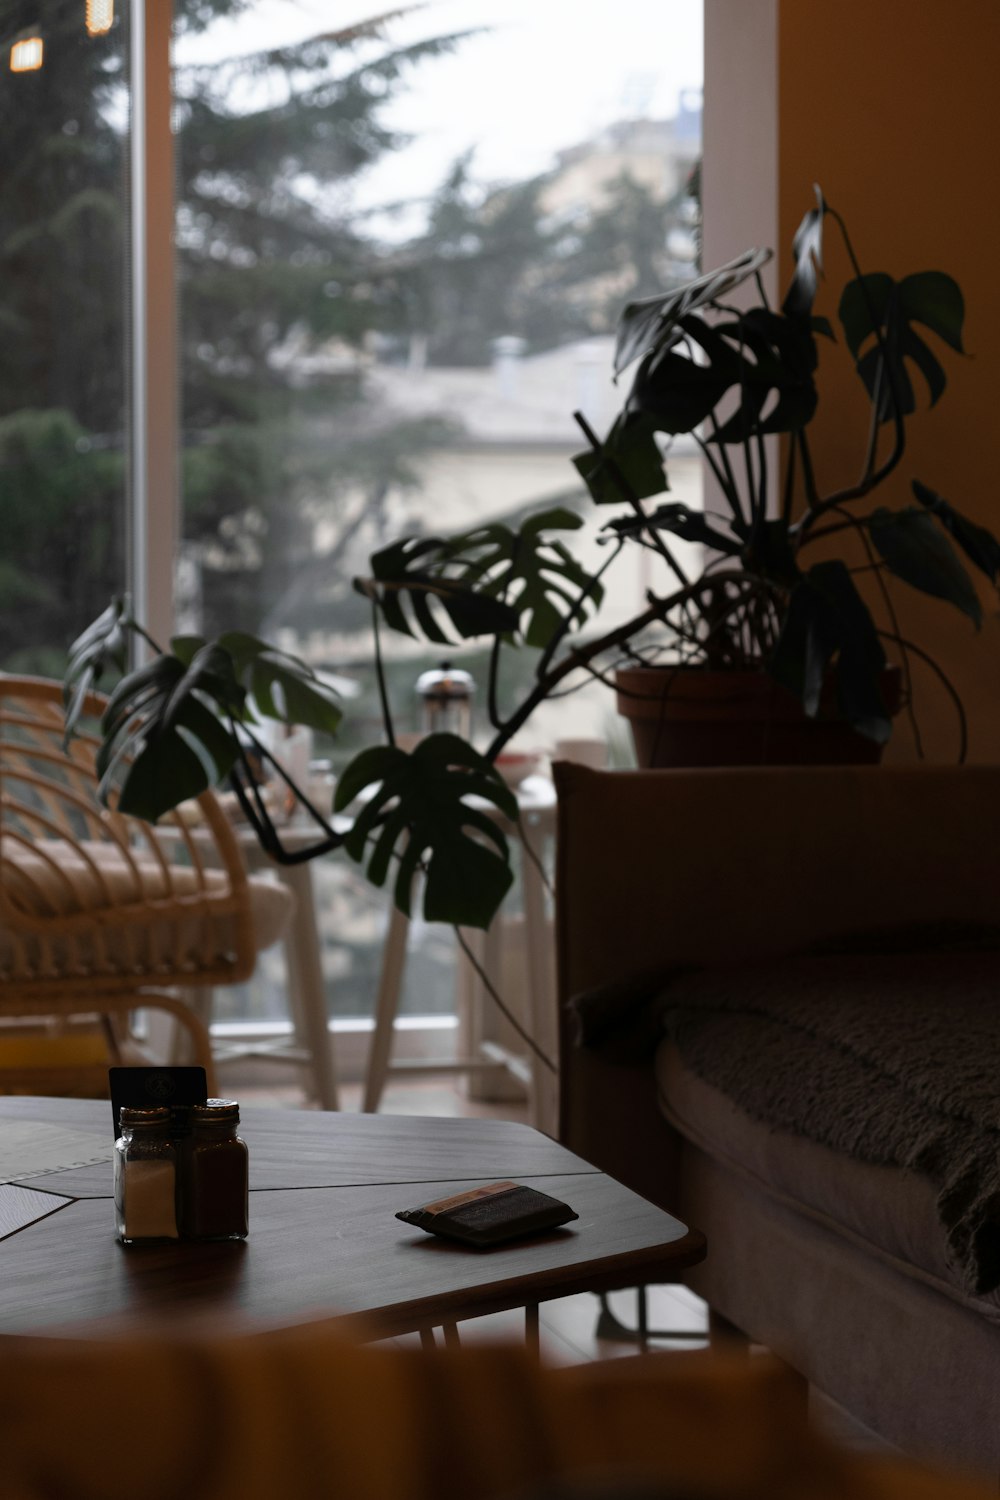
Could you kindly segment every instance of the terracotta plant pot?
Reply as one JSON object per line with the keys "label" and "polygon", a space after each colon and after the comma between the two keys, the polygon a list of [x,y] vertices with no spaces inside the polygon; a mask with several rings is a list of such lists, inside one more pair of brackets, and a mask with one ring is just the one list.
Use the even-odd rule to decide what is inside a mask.
{"label": "terracotta plant pot", "polygon": [[[830,685],[829,704],[815,720],[807,717],[795,696],[763,673],[719,672],[690,667],[643,666],[620,669],[615,673],[618,711],[630,721],[638,762],[641,768],[754,765],[874,764],[881,760],[882,745],[861,734],[835,715],[834,690]],[[883,673],[882,694],[888,711],[896,713],[900,699],[900,672],[892,666]]]}

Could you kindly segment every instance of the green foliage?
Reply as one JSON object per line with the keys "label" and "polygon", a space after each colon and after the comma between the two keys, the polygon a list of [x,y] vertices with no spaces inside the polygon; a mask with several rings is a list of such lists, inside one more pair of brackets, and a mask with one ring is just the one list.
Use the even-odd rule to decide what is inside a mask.
{"label": "green foliage", "polygon": [[768,665],[772,675],[799,696],[807,713],[814,717],[818,713],[831,664],[836,662],[837,697],[842,716],[860,732],[882,743],[890,738],[892,724],[881,694],[880,679],[887,661],[877,631],[844,562],[835,559],[813,565],[790,592],[781,633]]}
{"label": "green foliage", "polygon": [[367,868],[368,879],[381,888],[394,858],[399,861],[393,891],[396,906],[409,915],[414,881],[420,871],[426,879],[423,908],[426,919],[487,928],[511,883],[507,842],[495,819],[469,798],[481,799],[515,823],[518,815],[516,799],[489,762],[459,736],[435,733],[422,740],[409,755],[397,746],[376,746],[362,752],[347,768],[337,784],[336,809],[344,812],[359,796],[366,793],[345,844],[349,856]]}
{"label": "green foliage", "polygon": [[[983,609],[961,553],[995,585],[1000,571],[1000,542],[916,479],[914,507],[851,512],[902,462],[908,420],[918,408],[910,368],[920,371],[932,406],[946,389],[946,373],[923,333],[924,329],[960,355],[965,303],[954,279],[936,270],[903,277],[861,272],[841,219],[817,191],[817,204],[804,217],[794,240],[794,275],[779,312],[765,302],[736,311],[728,300],[731,292],[757,275],[769,252],[751,251],[687,286],[625,307],[619,326],[616,370],[638,363],[621,411],[606,437],[575,461],[597,505],[628,501],[630,509],[605,528],[662,554],[676,577],[683,577],[665,538],[702,543],[730,566],[663,599],[660,618],[674,630],[683,661],[766,669],[800,695],[807,713],[816,714],[825,675],[834,670],[841,713],[861,732],[883,741],[891,728],[878,685],[885,658],[876,626],[844,560],[807,566],[802,551],[812,540],[836,532],[859,535],[877,567],[925,594],[950,602],[979,626]],[[818,412],[817,337],[834,338],[830,322],[813,311],[821,280],[824,224],[831,216],[840,228],[856,273],[843,290],[838,308],[846,345],[872,404],[873,418],[860,482],[843,491],[820,495],[809,454],[808,429]],[[695,515],[682,505],[661,504],[651,511],[642,503],[657,493],[655,469],[673,436],[692,433],[713,471],[726,508],[712,515]],[[788,442],[781,514],[768,513],[766,436],[784,433]],[[892,423],[892,450],[880,452],[880,426]]]}
{"label": "green foliage", "polygon": [[[438,537],[407,538],[382,550],[371,558],[372,578],[355,580],[355,589],[376,604],[390,628],[407,635],[422,633],[426,639],[436,644],[447,645],[450,639],[444,627],[438,623],[437,612],[442,612],[462,640],[509,630],[516,628],[517,616],[511,606],[487,592],[481,593],[446,574],[440,567],[442,559],[448,560],[448,547]],[[411,627],[403,602],[408,600],[417,632]]]}
{"label": "green foliage", "polygon": [[945,533],[928,510],[913,506],[894,512],[879,506],[868,519],[868,528],[872,542],[890,570],[898,577],[924,593],[949,601],[970,617],[978,629],[982,620],[982,609],[972,581]]}
{"label": "green foliage", "polygon": [[516,531],[498,522],[455,538],[451,560],[463,562],[461,576],[466,583],[509,605],[517,614],[521,639],[530,647],[545,648],[557,631],[582,626],[589,615],[599,607],[604,593],[561,542],[545,536],[545,532],[578,530],[583,524],[579,516],[559,508],[530,516]]}
{"label": "green foliage", "polygon": [[128,602],[122,597],[115,597],[109,607],[71,644],[64,680],[65,726],[64,744],[68,745],[83,713],[88,694],[98,689],[110,668],[118,676],[124,673],[127,659],[127,640],[132,624]]}
{"label": "green foliage", "polygon": [[161,655],[122,680],[110,698],[102,723],[103,742],[97,760],[101,798],[121,811],[155,822],[166,812],[220,782],[231,769],[237,754],[237,742],[218,715],[240,714],[244,696],[233,674],[231,658],[215,647],[204,647],[188,665],[172,654]]}
{"label": "green foliage", "polygon": [[944,273],[931,271],[905,277],[899,284],[889,274],[873,273],[855,279],[845,287],[838,310],[848,347],[856,360],[857,370],[883,421],[912,414],[918,406],[907,366],[908,359],[919,369],[928,386],[931,406],[935,404],[947,386],[943,367],[913,324],[922,324],[961,354],[964,301],[957,283]]}

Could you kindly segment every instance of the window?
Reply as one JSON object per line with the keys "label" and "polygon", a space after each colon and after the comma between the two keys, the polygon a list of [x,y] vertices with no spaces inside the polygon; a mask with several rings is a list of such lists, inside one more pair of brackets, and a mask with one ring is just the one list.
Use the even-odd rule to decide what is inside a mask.
{"label": "window", "polygon": [[[164,119],[167,38],[160,7],[148,5],[137,164],[152,167],[136,219],[152,236],[135,282],[138,329],[148,328],[138,372],[138,430],[172,410],[173,382],[162,305],[169,248],[158,208],[175,203],[179,402],[170,464],[141,444],[132,489],[147,506],[134,531],[147,598],[175,601],[174,621],[161,614],[153,633],[237,627],[276,637],[339,679],[350,716],[344,739],[315,753],[345,759],[377,726],[367,607],[350,585],[371,551],[409,529],[456,529],[549,503],[577,503],[571,457],[582,445],[574,408],[600,428],[615,403],[609,380],[613,321],[622,301],[692,272],[697,254],[701,57],[701,0],[594,0],[582,11],[538,0],[443,0],[372,25],[321,0],[174,0],[172,120]],[[58,653],[124,579],[126,179],[130,129],[126,93],[130,6],[122,0],[107,35],[87,36],[83,0],[48,0],[43,70],[6,79],[3,194],[16,245],[13,314],[31,334],[3,378],[0,478],[32,533],[0,565],[0,647],[4,661],[59,670]],[[317,866],[332,1015],[355,1015],[369,1006],[385,917],[384,903],[342,858]],[[408,970],[408,1010],[451,1009],[451,935],[420,933]],[[608,695],[600,690],[550,706],[532,731],[538,744],[560,735],[614,732]],[[401,705],[432,658],[398,637],[388,667]],[[262,1019],[284,1011],[264,969],[262,983],[229,1004]],[[678,451],[670,473],[676,497],[699,503],[698,461]],[[625,609],[646,585],[638,565],[617,583]],[[30,188],[17,189],[20,154],[48,165]],[[56,495],[60,514],[46,527],[32,495]],[[176,526],[166,504],[174,455],[181,494]],[[150,306],[159,296],[162,344],[148,334]],[[38,13],[18,2],[11,38]],[[15,83],[45,104],[14,108]],[[31,627],[17,601],[31,595]]]}
{"label": "window", "polygon": [[43,6],[18,0],[3,7],[0,55],[0,322],[4,352],[0,367],[0,514],[3,518],[3,549],[0,558],[0,668],[59,675],[67,643],[125,584],[127,429],[126,297],[129,237],[128,153],[129,139],[127,14],[110,31],[88,34],[84,0],[48,0]]}

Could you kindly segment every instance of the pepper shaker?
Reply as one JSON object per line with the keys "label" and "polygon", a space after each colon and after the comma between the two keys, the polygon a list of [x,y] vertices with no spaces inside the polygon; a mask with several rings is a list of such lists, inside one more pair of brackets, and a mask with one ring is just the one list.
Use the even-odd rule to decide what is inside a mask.
{"label": "pepper shaker", "polygon": [[181,1205],[181,1232],[187,1239],[244,1239],[248,1233],[248,1148],[238,1133],[240,1114],[237,1100],[213,1099],[190,1108],[190,1134],[182,1140]]}

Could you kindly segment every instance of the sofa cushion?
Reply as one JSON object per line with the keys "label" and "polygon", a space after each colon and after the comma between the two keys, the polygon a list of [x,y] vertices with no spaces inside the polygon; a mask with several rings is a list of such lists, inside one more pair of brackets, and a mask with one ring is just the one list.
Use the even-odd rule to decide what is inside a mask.
{"label": "sofa cushion", "polygon": [[755,1189],[795,1209],[923,1281],[994,1322],[1000,1323],[1000,1290],[977,1296],[966,1289],[960,1269],[949,1261],[946,1237],[937,1212],[935,1187],[925,1175],[860,1161],[810,1140],[753,1119],[729,1097],[686,1067],[674,1043],[664,1042],[658,1050],[655,1066],[660,1107],[671,1124],[698,1148],[747,1180]]}
{"label": "sofa cushion", "polygon": [[937,1211],[946,1234],[950,1260],[960,1268],[967,1291],[981,1294],[1000,1286],[1000,1029],[997,1002],[1000,954],[986,952],[806,956],[756,964],[718,966],[674,979],[659,995],[661,1019],[689,1068],[727,1094],[752,1117],[862,1161],[925,1173],[937,1189]]}

